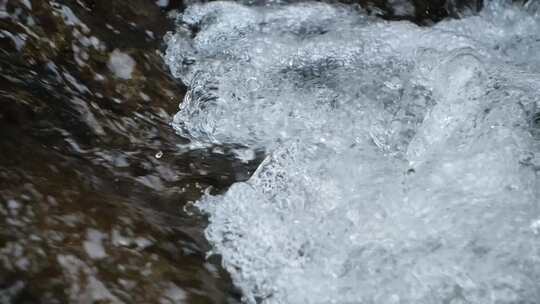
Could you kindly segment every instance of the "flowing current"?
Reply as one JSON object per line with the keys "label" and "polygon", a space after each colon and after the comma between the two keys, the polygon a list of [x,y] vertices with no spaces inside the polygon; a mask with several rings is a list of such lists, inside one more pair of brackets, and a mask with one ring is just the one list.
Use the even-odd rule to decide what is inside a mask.
{"label": "flowing current", "polygon": [[179,78],[190,88],[173,123],[179,133],[197,143],[212,145],[233,144],[245,147],[238,154],[248,158],[260,150],[267,156],[248,182],[236,183],[223,195],[203,197],[196,205],[210,216],[206,234],[248,303],[540,303],[540,13],[534,2],[518,7],[500,1],[488,2],[480,15],[445,21],[431,27],[420,27],[408,22],[387,22],[369,16],[358,7],[320,3],[268,4],[254,7],[226,1],[192,5],[180,17],[177,32],[168,36],[166,60],[174,76]]}

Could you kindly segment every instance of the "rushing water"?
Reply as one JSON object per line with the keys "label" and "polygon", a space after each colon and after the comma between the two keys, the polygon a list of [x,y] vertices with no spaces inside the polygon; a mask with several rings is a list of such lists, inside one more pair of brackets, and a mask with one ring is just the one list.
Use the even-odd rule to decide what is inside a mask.
{"label": "rushing water", "polygon": [[540,299],[540,15],[536,1],[518,7],[503,1],[490,1],[478,16],[443,21],[431,27],[420,27],[408,22],[386,22],[366,15],[361,8],[320,3],[268,4],[257,7],[222,1],[190,6],[179,18],[176,33],[169,35],[166,61],[172,72],[190,88],[172,124],[181,135],[201,145],[234,144],[244,147],[236,153],[247,160],[260,150],[267,156],[249,181],[236,183],[223,195],[207,195],[196,204],[211,217],[206,234],[248,303],[539,303]]}

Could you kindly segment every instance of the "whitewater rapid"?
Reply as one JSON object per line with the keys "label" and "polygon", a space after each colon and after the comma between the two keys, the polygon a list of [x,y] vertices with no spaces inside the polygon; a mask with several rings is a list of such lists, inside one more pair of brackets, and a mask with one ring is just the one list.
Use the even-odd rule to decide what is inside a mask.
{"label": "whitewater rapid", "polygon": [[192,5],[178,19],[178,29],[167,37],[166,61],[173,74],[190,88],[172,124],[181,135],[203,145],[240,144],[252,151],[264,151],[267,156],[248,182],[236,183],[223,195],[203,197],[196,205],[210,216],[206,235],[248,303],[454,303],[540,303],[540,12],[532,7],[519,7],[492,0],[478,16],[444,21],[430,27],[420,27],[408,22],[386,22],[367,15],[358,7],[320,3],[298,3],[249,6],[231,2],[216,2]]}

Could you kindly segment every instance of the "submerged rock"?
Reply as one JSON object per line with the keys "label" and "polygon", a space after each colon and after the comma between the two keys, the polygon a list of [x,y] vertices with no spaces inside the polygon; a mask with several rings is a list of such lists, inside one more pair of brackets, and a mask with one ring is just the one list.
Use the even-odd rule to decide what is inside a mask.
{"label": "submerged rock", "polygon": [[[189,216],[181,210],[211,185],[217,191],[248,174],[250,165],[237,161],[227,151],[217,154],[208,149],[190,151],[178,146],[188,142],[173,133],[169,123],[184,92],[183,87],[170,77],[159,52],[163,34],[173,26],[167,14],[183,6],[177,1],[157,4],[153,1],[11,1],[0,1],[0,199],[0,303],[236,303],[238,295],[218,262],[204,258],[208,247],[203,235],[205,219],[196,215]],[[162,158],[154,157],[161,150]]]}
{"label": "submerged rock", "polygon": [[424,25],[439,21],[445,18],[450,17],[456,18],[476,13],[482,9],[483,4],[483,0],[359,0],[360,4],[374,14],[390,20],[409,20]]}

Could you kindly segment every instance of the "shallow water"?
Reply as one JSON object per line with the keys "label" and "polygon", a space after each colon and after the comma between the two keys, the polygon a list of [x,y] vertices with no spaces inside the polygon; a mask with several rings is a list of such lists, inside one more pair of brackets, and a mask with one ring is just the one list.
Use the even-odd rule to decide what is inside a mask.
{"label": "shallow water", "polygon": [[187,141],[176,135],[169,124],[185,91],[170,75],[159,52],[165,32],[174,27],[168,13],[183,7],[179,1],[167,1],[168,5],[158,6],[155,1],[0,1],[0,303],[238,303],[239,295],[217,258],[205,259],[209,246],[202,233],[205,226],[204,217],[182,211],[189,202],[198,199],[206,187],[213,186],[216,193],[234,181],[246,179],[252,170],[251,165],[235,160],[234,154],[222,146],[220,154],[208,149],[185,149]]}
{"label": "shallow water", "polygon": [[177,132],[200,146],[234,144],[246,147],[240,154],[264,153],[265,158],[249,181],[234,183],[226,193],[218,195],[207,194],[195,205],[210,216],[206,235],[248,303],[537,303],[540,298],[540,138],[539,134],[540,92],[540,18],[537,2],[519,6],[503,1],[490,1],[478,16],[443,21],[427,29],[407,22],[386,22],[369,16],[360,8],[320,3],[302,3],[249,6],[227,2],[191,5],[178,19],[178,30],[168,36],[166,61],[172,73],[189,88],[173,124]]}

